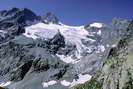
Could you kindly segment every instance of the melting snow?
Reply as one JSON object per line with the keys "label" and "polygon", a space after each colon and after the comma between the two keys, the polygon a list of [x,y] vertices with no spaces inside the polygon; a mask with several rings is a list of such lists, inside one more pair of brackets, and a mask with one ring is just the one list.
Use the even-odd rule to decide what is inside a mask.
{"label": "melting snow", "polygon": [[107,43],[106,47],[110,47],[109,43],[108,45]]}
{"label": "melting snow", "polygon": [[104,52],[105,51],[105,47],[103,45],[99,45],[98,48],[97,52],[96,50],[97,53]]}
{"label": "melting snow", "polygon": [[[75,80],[74,78],[73,81],[74,82],[70,82],[65,80],[60,81],[60,84],[67,87],[72,87],[79,84],[83,84],[88,81],[92,78],[92,76],[88,74],[83,75],[81,74],[78,75],[79,78]],[[57,81],[53,80],[52,80],[48,82],[43,82],[42,84],[43,88],[46,88],[52,85],[58,84],[57,83]]]}
{"label": "melting snow", "polygon": [[110,47],[116,47],[118,45],[114,44],[110,46],[109,44],[108,44],[105,46]]}
{"label": "melting snow", "polygon": [[71,84],[72,83],[65,80],[64,80],[60,82],[62,83],[61,84],[64,86],[70,86]]}
{"label": "melting snow", "polygon": [[61,81],[61,84],[64,86],[68,86],[72,87],[79,84],[83,84],[88,81],[92,78],[92,76],[88,74],[83,75],[81,74],[78,75],[79,79],[75,80],[74,78],[73,82],[69,82],[65,80]]}
{"label": "melting snow", "polygon": [[103,25],[100,23],[93,23],[89,25],[91,26],[89,27],[94,27],[101,28]]}
{"label": "melting snow", "polygon": [[66,63],[70,63],[74,64],[78,62],[80,61],[78,61],[75,59],[74,59],[70,56],[58,55],[57,53],[57,55],[62,61]]}
{"label": "melting snow", "polygon": [[0,33],[8,33],[6,31],[0,30]]}
{"label": "melting snow", "polygon": [[48,82],[43,82],[42,84],[43,88],[45,88],[51,85],[54,85],[58,82],[54,80],[52,80]]}
{"label": "melting snow", "polygon": [[112,47],[116,47],[118,45],[114,44],[113,43]]}
{"label": "melting snow", "polygon": [[97,33],[97,35],[102,35],[100,34],[102,33],[100,29]]}
{"label": "melting snow", "polygon": [[88,81],[92,78],[92,76],[88,74],[83,75],[81,74],[78,75],[79,79],[77,80],[74,79],[72,83],[71,82],[71,87],[79,84],[83,84]]}
{"label": "melting snow", "polygon": [[11,81],[7,81],[9,82],[4,82],[0,83],[0,87],[4,87],[10,85],[11,83]]}

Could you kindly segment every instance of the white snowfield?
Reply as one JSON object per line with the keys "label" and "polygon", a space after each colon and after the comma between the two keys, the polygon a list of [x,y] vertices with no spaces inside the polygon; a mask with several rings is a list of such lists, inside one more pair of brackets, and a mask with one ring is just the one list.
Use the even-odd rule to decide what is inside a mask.
{"label": "white snowfield", "polygon": [[83,84],[88,81],[92,78],[92,76],[88,74],[84,75],[80,74],[78,75],[79,79],[77,80],[74,79],[72,83],[71,82],[71,87],[79,84]]}
{"label": "white snowfield", "polygon": [[73,59],[72,56],[68,56],[60,55],[56,54],[57,56],[58,57],[63,61],[66,63],[70,63],[74,64],[79,62],[80,60]]}
{"label": "white snowfield", "polygon": [[0,30],[0,33],[8,33],[6,31]]}
{"label": "white snowfield", "polygon": [[89,27],[95,27],[100,28],[104,26],[100,23],[93,23],[89,25],[91,26]]}
{"label": "white snowfield", "polygon": [[61,85],[66,86],[71,86],[71,82],[65,81],[67,80],[62,80],[61,83]]}
{"label": "white snowfield", "polygon": [[58,82],[54,80],[52,80],[48,82],[43,82],[42,84],[43,88],[50,87],[48,86],[54,85]]}
{"label": "white snowfield", "polygon": [[97,33],[97,35],[101,35],[102,33],[100,29]]}
{"label": "white snowfield", "polygon": [[[62,55],[57,55],[61,60],[67,63],[71,63],[74,64],[78,62],[80,62],[76,60],[79,59],[83,56],[80,55],[85,52],[84,51],[88,52],[86,53],[91,53],[91,48],[85,46],[82,42],[82,40],[87,41],[85,42],[90,42],[92,43],[96,41],[97,40],[86,37],[88,36],[92,36],[91,34],[93,33],[89,32],[85,29],[84,30],[84,26],[69,26],[62,24],[61,25],[55,24],[51,24],[37,23],[37,24],[29,26],[30,27],[26,27],[26,32],[23,34],[27,37],[29,37],[35,39],[39,38],[44,39],[48,39],[53,38],[56,34],[60,32],[63,36],[65,39],[65,43],[67,44],[71,44],[76,45],[76,49],[78,50],[75,51],[75,55],[77,58],[78,59],[73,59],[70,55],[70,57]],[[97,26],[98,28],[102,27],[102,24],[98,23],[95,23],[90,25],[91,26]],[[101,30],[96,33],[99,35],[101,35]],[[102,48],[102,52],[104,50],[103,46]]]}
{"label": "white snowfield", "polygon": [[3,35],[7,33],[8,32],[1,30],[0,29],[0,34],[4,39],[5,37],[5,35]]}
{"label": "white snowfield", "polygon": [[70,82],[66,80],[62,80],[57,82],[58,81],[52,80],[48,82],[42,82],[42,84],[43,88],[47,88],[48,87],[56,84],[59,83],[64,86],[67,87],[71,87],[75,86],[79,84],[83,84],[88,81],[92,78],[92,76],[88,74],[83,75],[81,74],[78,75],[79,78],[75,80],[74,78],[72,82]]}
{"label": "white snowfield", "polygon": [[113,48],[117,46],[117,44],[113,44],[112,46]]}
{"label": "white snowfield", "polygon": [[83,84],[88,81],[92,78],[92,76],[88,74],[82,75],[83,74],[79,74],[78,77],[80,78],[76,80],[74,79],[73,78],[73,82],[71,82],[64,80],[61,81],[61,85],[66,86],[72,87],[78,85],[79,84]]}
{"label": "white snowfield", "polygon": [[26,27],[26,33],[24,33],[25,36],[30,37],[34,39],[40,38],[44,38],[48,39],[46,38],[51,38],[56,35],[59,31],[66,39],[67,40],[72,40],[72,38],[77,37],[79,39],[83,38],[83,39],[87,37],[84,37],[88,35],[88,33],[85,29],[84,31],[84,27],[82,26],[77,27],[64,25],[50,24],[39,23],[28,27]]}
{"label": "white snowfield", "polygon": [[11,83],[11,81],[7,81],[9,82],[4,82],[0,83],[0,87],[4,87],[10,85]]}
{"label": "white snowfield", "polygon": [[105,47],[102,45],[98,45],[98,50],[96,51],[97,53],[104,52],[105,51]]}

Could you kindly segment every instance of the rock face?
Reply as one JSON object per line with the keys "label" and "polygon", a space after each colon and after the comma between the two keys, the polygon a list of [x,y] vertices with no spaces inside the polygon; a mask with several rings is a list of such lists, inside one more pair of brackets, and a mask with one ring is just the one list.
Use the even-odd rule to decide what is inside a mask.
{"label": "rock face", "polygon": [[109,53],[107,57],[107,59],[103,64],[101,71],[97,72],[97,74],[89,81],[84,84],[79,85],[72,88],[73,89],[133,89],[133,58],[132,53],[133,55],[133,26],[133,22],[131,22],[128,27],[126,31],[127,31],[124,35],[120,40],[117,46],[112,48]]}
{"label": "rock face", "polygon": [[39,18],[34,14],[35,13],[30,10],[25,8],[24,9],[14,8],[9,10],[4,10],[0,12],[0,22],[12,22],[12,24],[27,25],[28,20],[30,22],[37,20]]}
{"label": "rock face", "polygon": [[43,16],[41,17],[43,22],[47,24],[51,24],[49,23],[55,24],[59,24],[59,20],[53,13],[49,12],[47,13]]}
{"label": "rock face", "polygon": [[111,49],[107,60],[104,64],[102,70],[102,72],[99,79],[102,84],[102,89],[132,89],[133,87],[133,59],[132,61],[133,57],[132,55],[133,53],[133,46],[132,48],[133,44],[133,22],[131,22],[127,30],[127,32],[124,37],[120,40],[117,46],[117,47]]}
{"label": "rock face", "polygon": [[[45,16],[40,17],[36,16],[31,10],[27,9],[22,9],[14,8],[10,10],[5,10],[0,12],[0,87],[1,85],[10,89],[45,89],[43,88],[50,89],[67,89],[79,84],[86,82],[91,76],[95,75],[98,71],[102,70],[100,76],[99,74],[98,80],[93,80],[91,81],[97,84],[95,85],[101,87],[104,89],[121,89],[126,86],[128,87],[132,80],[132,48],[132,22],[129,26],[130,21],[119,19],[115,19],[110,23],[106,24],[102,23],[96,23],[78,27],[68,26],[60,23],[56,16],[48,12]],[[96,87],[91,86],[92,83],[87,85],[94,88]],[[121,80],[125,80],[127,78],[125,82],[120,82]],[[113,79],[114,81],[110,83]],[[111,86],[107,85],[111,84]],[[118,88],[116,88],[116,84]],[[103,83],[103,85],[100,84]]]}
{"label": "rock face", "polygon": [[12,39],[14,39],[14,37],[20,35],[25,32],[24,26],[25,28],[25,26],[33,24],[33,22],[34,22],[38,21],[38,17],[30,10],[25,8],[23,9],[14,8],[9,10],[4,10],[0,12],[0,44],[4,42],[6,42]]}

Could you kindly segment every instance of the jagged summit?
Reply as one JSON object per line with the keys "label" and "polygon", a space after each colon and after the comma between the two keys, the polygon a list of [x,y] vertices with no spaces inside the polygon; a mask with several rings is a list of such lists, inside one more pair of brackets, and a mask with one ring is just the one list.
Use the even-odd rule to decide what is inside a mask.
{"label": "jagged summit", "polygon": [[17,34],[21,35],[24,31],[25,33],[25,31],[24,27],[27,26],[34,24],[38,21],[39,21],[38,17],[35,13],[30,10],[25,8],[21,9],[17,8],[12,8],[12,9],[0,11],[0,31],[1,29],[0,33],[1,31],[0,35],[1,33],[0,38],[0,43],[2,42],[6,42],[10,40],[11,39],[13,39]]}
{"label": "jagged summit", "polygon": [[37,15],[33,12],[30,10],[26,8],[21,9],[17,8],[13,8],[9,10],[4,10],[0,12],[0,23],[1,23],[5,22],[3,23],[8,22],[17,24],[21,25],[19,24],[23,25],[26,25],[31,24],[36,21],[39,20]]}
{"label": "jagged summit", "polygon": [[47,13],[43,16],[42,17],[43,22],[48,24],[52,23],[53,24],[59,24],[59,20],[53,13],[49,12]]}
{"label": "jagged summit", "polygon": [[[0,17],[6,17],[4,18],[9,17],[16,15],[16,14],[19,15],[25,15],[29,16],[29,15],[32,17],[36,17],[36,14],[29,9],[25,8],[19,9],[21,8],[11,8],[13,9],[5,10],[0,11]],[[31,17],[29,17],[29,18],[30,18]]]}
{"label": "jagged summit", "polygon": [[21,9],[20,11],[24,16],[24,18],[28,20],[33,21],[38,19],[37,15],[29,9],[25,8]]}
{"label": "jagged summit", "polygon": [[8,19],[11,20],[11,18],[16,19],[14,18],[19,19],[18,23],[26,23],[28,21],[34,22],[36,20],[41,21],[47,24],[51,24],[49,23],[55,24],[59,24],[59,20],[53,13],[49,12],[47,13],[43,16],[38,16],[33,12],[29,9],[25,8],[19,9],[21,8],[11,8],[13,9],[5,10],[0,11],[0,21],[3,20],[7,19],[6,20]]}
{"label": "jagged summit", "polygon": [[13,9],[5,10],[0,11],[0,16],[3,17],[14,14],[15,13],[19,11],[21,9],[17,8],[11,8]]}

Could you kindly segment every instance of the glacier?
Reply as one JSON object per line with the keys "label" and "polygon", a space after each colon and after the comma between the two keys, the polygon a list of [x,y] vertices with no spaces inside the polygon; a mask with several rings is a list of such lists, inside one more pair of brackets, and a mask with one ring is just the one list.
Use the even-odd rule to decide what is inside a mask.
{"label": "glacier", "polygon": [[[49,23],[51,24],[39,23],[38,23],[30,26],[25,27],[25,33],[23,35],[30,38],[35,39],[33,40],[39,39],[43,39],[48,40],[46,39],[51,39],[58,33],[60,33],[65,39],[65,44],[68,45],[66,44],[71,44],[76,45],[77,52],[76,50],[75,53],[76,58],[74,58],[71,56],[62,55],[58,54],[57,55],[61,60],[67,63],[71,63],[74,64],[80,61],[79,59],[82,58],[82,55],[84,52],[85,51],[89,53],[93,52],[91,47],[87,47],[87,46],[83,44],[82,40],[85,40],[83,41],[93,43],[97,40],[90,38],[86,37],[88,36],[92,36],[90,31],[89,33],[84,27],[85,26],[70,26],[62,24],[55,24]],[[102,46],[98,46],[98,50],[96,51],[100,52],[104,52],[105,48],[103,46],[102,44]],[[94,25],[91,24],[90,27],[95,26],[98,28],[102,27],[103,26],[97,23],[94,23]],[[100,30],[96,33],[99,35],[101,35],[101,30]]]}

